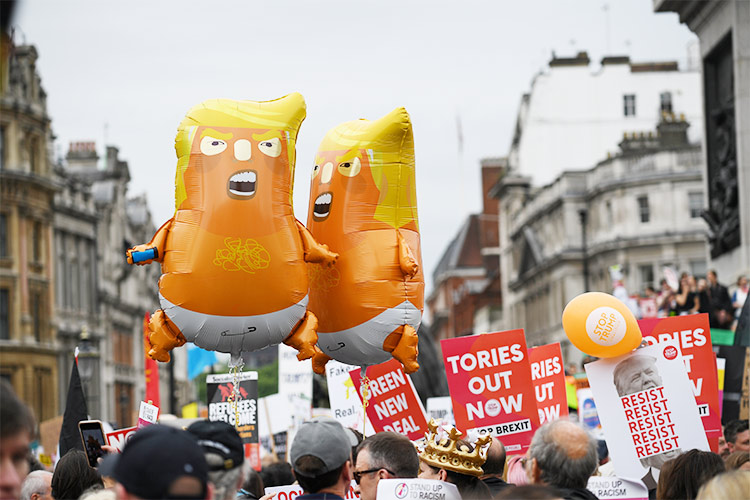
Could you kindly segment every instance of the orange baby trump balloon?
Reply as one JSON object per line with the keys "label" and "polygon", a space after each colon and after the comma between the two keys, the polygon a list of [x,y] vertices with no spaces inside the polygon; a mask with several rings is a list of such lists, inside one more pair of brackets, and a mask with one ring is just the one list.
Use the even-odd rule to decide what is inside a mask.
{"label": "orange baby trump balloon", "polygon": [[284,342],[298,349],[301,359],[312,357],[315,351],[317,319],[306,309],[309,300],[306,262],[332,263],[337,256],[316,243],[306,228],[295,219],[291,203],[297,133],[305,115],[305,105],[302,95],[295,93],[276,100],[263,102],[216,99],[205,101],[190,110],[178,128],[175,146],[178,159],[175,186],[176,214],[160,228],[149,243],[128,249],[128,262],[143,265],[154,261],[162,263],[162,274],[159,282],[160,308],[149,322],[149,356],[161,361],[169,360],[169,350],[190,341],[205,349],[227,352],[233,355]]}
{"label": "orange baby trump balloon", "polygon": [[563,312],[562,317],[563,328],[571,342],[580,350],[592,356],[606,358],[619,356],[627,353],[638,347],[642,340],[642,335],[635,317],[625,304],[611,295],[599,292],[587,292],[576,297],[568,303]]}
{"label": "orange baby trump balloon", "polygon": [[401,361],[408,373],[417,370],[417,331],[421,321],[424,299],[424,283],[417,212],[413,135],[410,117],[404,108],[399,108],[376,121],[360,120],[340,124],[327,133],[317,152],[312,176],[308,217],[308,227],[315,238],[341,256],[333,266],[314,264],[308,265],[310,280],[310,308],[319,319],[318,345],[324,354],[313,358],[314,368],[319,371],[329,358],[353,365],[366,366],[381,363],[393,357]]}

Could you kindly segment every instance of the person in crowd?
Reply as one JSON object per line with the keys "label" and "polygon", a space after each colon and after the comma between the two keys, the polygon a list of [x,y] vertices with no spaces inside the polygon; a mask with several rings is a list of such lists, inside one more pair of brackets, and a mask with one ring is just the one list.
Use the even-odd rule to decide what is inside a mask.
{"label": "person in crowd", "polygon": [[525,463],[528,458],[521,455],[513,455],[508,459],[507,466],[507,482],[512,485],[521,486],[530,484],[528,476],[525,469]]}
{"label": "person in crowd", "polygon": [[454,428],[447,432],[440,428],[435,420],[431,419],[429,423],[424,448],[419,454],[419,478],[440,480],[454,484],[463,500],[484,499],[491,498],[490,490],[479,478],[483,473],[482,466],[486,460],[487,446],[492,438],[488,435],[480,437],[474,445],[459,437],[463,434]]}
{"label": "person in crowd", "polygon": [[512,486],[505,489],[493,498],[496,500],[564,500],[557,489],[547,486],[539,485],[532,485]]}
{"label": "person in crowd", "polygon": [[10,384],[4,380],[0,380],[0,498],[19,498],[22,483],[25,479],[29,471],[29,465],[30,443],[35,431],[35,424],[30,410],[15,394]]}
{"label": "person in crowd", "polygon": [[586,487],[590,476],[594,473],[598,465],[597,442],[585,429],[576,423],[566,420],[556,420],[543,425],[536,431],[529,448],[529,457],[526,462],[526,469],[531,483],[548,485],[559,489],[562,497],[567,500],[595,500],[596,498]]}
{"label": "person in crowd", "polygon": [[715,322],[710,325],[713,328],[730,328],[733,320],[734,315],[732,301],[728,292],[727,287],[719,283],[716,271],[712,269],[707,272],[708,290],[709,297],[714,314],[713,318]]}
{"label": "person in crowd", "polygon": [[71,449],[59,460],[55,468],[51,482],[52,495],[54,499],[59,500],[78,499],[84,491],[92,487],[105,488],[100,473],[95,469],[89,466],[86,453],[77,449]]}
{"label": "person in crowd", "polygon": [[45,470],[39,470],[30,472],[22,484],[20,498],[22,500],[52,500],[51,487],[52,473]]}
{"label": "person in crowd", "polygon": [[669,316],[670,312],[673,308],[675,296],[675,292],[670,286],[666,279],[662,279],[660,283],[661,288],[657,300],[658,317],[664,317]]}
{"label": "person in crowd", "polygon": [[744,420],[735,420],[727,423],[724,429],[724,434],[730,453],[736,451],[750,451],[750,432],[747,418]]}
{"label": "person in crowd", "polygon": [[717,453],[725,460],[731,452],[725,438],[724,431],[722,427],[722,435],[719,437]]}
{"label": "person in crowd", "polygon": [[349,489],[352,478],[351,453],[351,443],[348,435],[342,425],[331,418],[325,417],[317,417],[302,424],[296,434],[290,450],[290,457],[295,475],[299,484],[303,489],[303,495],[297,497],[298,500],[342,500]]}
{"label": "person in crowd", "polygon": [[349,428],[351,427],[346,427],[345,429],[349,438],[350,442],[352,445],[352,457],[353,463],[356,463],[356,457],[357,449],[359,445],[364,439],[363,434],[355,429]]}
{"label": "person in crowd", "polygon": [[732,296],[732,304],[735,309],[735,319],[739,319],[740,314],[743,307],[750,291],[750,285],[748,284],[748,280],[746,276],[740,275],[737,281],[737,288],[734,292]]}
{"label": "person in crowd", "polygon": [[259,500],[264,494],[264,485],[261,477],[259,473],[250,467],[247,472],[246,479],[237,493],[237,499],[252,500]]}
{"label": "person in crowd", "polygon": [[702,278],[697,280],[697,292],[700,303],[700,306],[697,312],[700,313],[706,313],[709,317],[709,324],[716,324],[714,303],[713,305],[710,296],[709,284],[707,279]]}
{"label": "person in crowd", "polygon": [[748,498],[750,490],[750,473],[742,471],[729,471],[716,475],[702,485],[697,496],[697,500],[718,500],[739,499]]}
{"label": "person in crowd", "polygon": [[694,277],[686,273],[682,273],[680,280],[679,288],[675,297],[675,306],[674,311],[676,315],[693,314],[699,310],[700,306],[700,300],[697,293],[697,286]]}
{"label": "person in crowd", "polygon": [[656,491],[656,498],[663,500],[690,500],[695,499],[702,485],[715,476],[725,471],[724,463],[717,453],[692,449],[665,463],[661,470]]}
{"label": "person in crowd", "polygon": [[265,488],[272,487],[290,485],[296,481],[291,465],[287,462],[275,462],[263,467],[260,473],[261,479]]}
{"label": "person in crowd", "polygon": [[400,434],[392,432],[380,432],[364,439],[356,451],[356,464],[353,471],[353,476],[357,486],[355,490],[362,500],[375,500],[377,496],[377,486],[380,479],[399,478],[416,478],[419,471],[419,460],[417,452],[414,446],[408,438]]}
{"label": "person in crowd", "polygon": [[482,467],[484,474],[479,478],[488,488],[493,497],[505,489],[509,486],[502,478],[505,467],[506,457],[506,453],[504,445],[499,439],[493,438],[487,451],[487,457]]}
{"label": "person in crowd", "polygon": [[202,449],[193,435],[183,430],[155,423],[139,430],[125,444],[122,453],[107,455],[98,467],[102,475],[111,477],[116,480],[115,490],[119,500],[155,499],[160,498],[209,499],[213,497],[212,487],[208,479],[208,466]]}
{"label": "person in crowd", "polygon": [[233,426],[225,422],[202,420],[191,424],[186,431],[193,435],[203,450],[209,471],[209,481],[213,484],[214,495],[213,500],[231,500],[236,497],[237,492],[241,487],[244,480],[244,446],[241,438]]}
{"label": "person in crowd", "polygon": [[736,451],[731,453],[724,459],[725,465],[727,470],[737,470],[750,471],[750,452],[742,451]]}

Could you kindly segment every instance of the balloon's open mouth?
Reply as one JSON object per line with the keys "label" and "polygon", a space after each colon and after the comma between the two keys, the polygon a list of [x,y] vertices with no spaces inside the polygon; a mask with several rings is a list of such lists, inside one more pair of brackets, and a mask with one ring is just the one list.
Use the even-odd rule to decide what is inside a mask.
{"label": "balloon's open mouth", "polygon": [[248,170],[239,172],[231,176],[228,183],[228,190],[230,197],[237,199],[247,199],[252,197],[256,192],[256,184],[257,176],[255,171]]}
{"label": "balloon's open mouth", "polygon": [[313,214],[313,219],[316,221],[321,221],[326,219],[330,213],[330,210],[332,202],[332,193],[328,192],[322,194],[317,197],[314,203]]}

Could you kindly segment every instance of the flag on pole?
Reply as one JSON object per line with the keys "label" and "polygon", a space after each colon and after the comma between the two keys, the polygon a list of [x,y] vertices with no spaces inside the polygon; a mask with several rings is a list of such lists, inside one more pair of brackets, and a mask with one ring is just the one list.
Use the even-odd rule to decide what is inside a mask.
{"label": "flag on pole", "polygon": [[143,324],[145,355],[145,380],[146,386],[145,397],[145,401],[149,402],[155,406],[160,407],[159,371],[157,362],[148,356],[148,350],[150,343],[148,337],[150,332],[148,326],[150,319],[150,314],[146,311]]}
{"label": "flag on pole", "polygon": [[188,345],[188,377],[190,381],[203,372],[204,368],[213,364],[216,363],[216,355],[215,351],[210,351],[202,349],[192,343]]}
{"label": "flag on pole", "polygon": [[88,412],[85,398],[78,369],[78,348],[76,348],[74,362],[72,367],[65,408],[59,439],[60,457],[64,456],[70,449],[77,449],[84,451],[78,428],[78,422],[84,420],[88,420]]}

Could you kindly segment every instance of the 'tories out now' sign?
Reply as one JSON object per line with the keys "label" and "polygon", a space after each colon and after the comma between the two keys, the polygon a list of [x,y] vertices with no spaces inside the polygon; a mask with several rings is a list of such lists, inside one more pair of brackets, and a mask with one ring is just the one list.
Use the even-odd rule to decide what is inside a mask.
{"label": "'tories out now' sign", "polygon": [[645,319],[638,322],[644,337],[650,345],[672,340],[678,342],[681,354],[691,383],[707,438],[720,438],[722,434],[720,415],[721,408],[718,391],[718,375],[712,345],[708,314],[697,314],[657,319]]}
{"label": "'tories out now' sign", "polygon": [[481,432],[488,432],[501,439],[508,452],[525,452],[536,429],[540,424],[523,329],[508,331],[441,340],[441,344],[456,425],[463,432],[476,428]]}
{"label": "'tories out now' sign", "polygon": [[[366,410],[367,414],[376,432],[391,431],[405,435],[411,440],[417,440],[423,438],[428,429],[424,410],[415,390],[410,378],[404,373],[401,363],[393,359],[384,363],[368,367],[366,373],[369,380],[370,397]],[[351,378],[361,399],[361,374],[359,368],[350,372]]]}
{"label": "'tories out now' sign", "polygon": [[538,409],[540,424],[552,421],[568,415],[568,409],[562,355],[560,343],[554,343],[528,349],[532,377]]}

